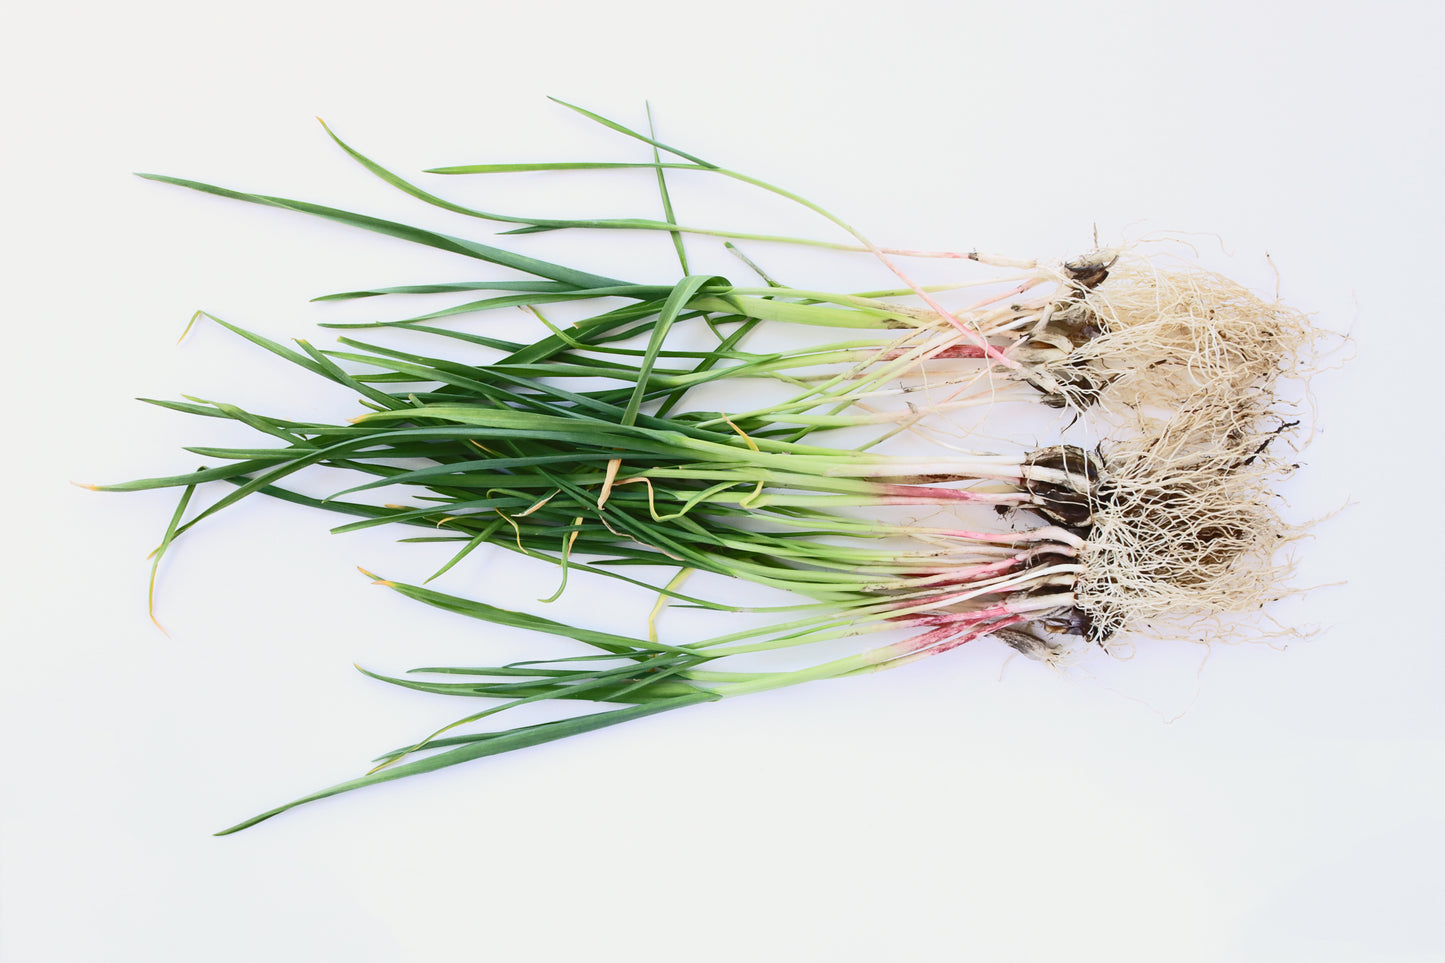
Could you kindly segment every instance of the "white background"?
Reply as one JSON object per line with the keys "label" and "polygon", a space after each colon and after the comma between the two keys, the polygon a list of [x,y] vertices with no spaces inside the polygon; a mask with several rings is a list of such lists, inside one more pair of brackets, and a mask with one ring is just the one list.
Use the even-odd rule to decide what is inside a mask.
{"label": "white background", "polygon": [[[28,5],[7,26],[4,257],[7,379],[0,838],[0,958],[9,963],[116,960],[1385,960],[1440,959],[1445,845],[1438,490],[1442,127],[1441,8],[1428,3],[894,3],[328,4],[299,0],[218,6],[141,1]],[[314,295],[361,285],[471,278],[476,266],[437,252],[142,181],[128,172],[155,170],[404,218],[482,237],[489,226],[429,212],[351,165],[314,124],[313,114],[401,171],[461,162],[638,156],[627,144],[544,100],[549,93],[637,123],[649,98],[663,139],[806,193],[888,244],[1063,257],[1102,239],[1196,230],[1202,257],[1263,289],[1281,296],[1356,339],[1348,363],[1315,379],[1320,429],[1288,494],[1293,518],[1328,516],[1301,553],[1300,585],[1321,585],[1279,616],[1320,630],[1298,645],[1147,649],[1134,662],[1056,675],[984,643],[906,670],[713,705],[324,802],[223,839],[208,834],[248,814],[359,772],[370,756],[461,714],[454,704],[366,680],[349,667],[481,662],[528,639],[444,616],[369,585],[353,565],[419,581],[440,556],[377,532],[333,538],[315,512],[255,499],[180,542],[161,575],[162,634],[146,620],[146,558],[171,512],[170,494],[97,495],[69,486],[193,468],[180,446],[229,439],[222,428],[130,401],[189,392],[281,412],[346,402],[212,326],[172,344],[198,306],[276,337],[328,338]],[[553,585],[504,557],[478,562],[452,589],[533,610]],[[565,604],[585,618],[636,631],[639,601],[578,581]],[[603,182],[595,213],[653,215],[646,180]],[[473,203],[533,212],[549,202],[532,181],[526,203],[500,181],[466,186]],[[607,264],[632,250],[595,237],[551,248]],[[701,196],[679,215],[742,211],[696,183]],[[666,245],[648,247],[654,277],[669,271]]]}

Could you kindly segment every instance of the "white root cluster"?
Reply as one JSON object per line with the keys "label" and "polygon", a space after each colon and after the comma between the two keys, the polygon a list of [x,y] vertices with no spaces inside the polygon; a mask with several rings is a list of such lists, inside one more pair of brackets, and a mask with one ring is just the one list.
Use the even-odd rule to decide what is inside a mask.
{"label": "white root cluster", "polygon": [[1198,409],[1226,402],[1240,402],[1261,412],[1272,407],[1277,382],[1298,370],[1316,339],[1305,315],[1277,301],[1266,300],[1232,280],[1188,264],[1161,264],[1130,251],[1110,255],[1108,277],[1062,310],[1076,314],[1075,323],[1099,333],[1078,343],[1064,358],[1045,362],[1040,366],[1063,381],[1070,372],[1082,372],[1111,406],[1159,415],[1177,409]]}
{"label": "white root cluster", "polygon": [[1252,611],[1279,596],[1290,568],[1280,551],[1296,532],[1280,517],[1275,487],[1294,468],[1273,452],[1288,424],[1241,426],[1242,412],[1206,406],[1183,411],[1158,434],[1121,443],[1110,452],[1106,477],[1101,484],[1074,591],[1079,606],[1091,615],[1094,638],[1104,642],[1118,634],[1163,618],[1172,622],[1215,619],[1221,615]]}
{"label": "white root cluster", "polygon": [[[1280,516],[1277,485],[1294,470],[1290,435],[1298,424],[1280,397],[1283,382],[1302,378],[1311,364],[1318,334],[1305,315],[1214,273],[1186,264],[1162,263],[1132,251],[1094,253],[1049,272],[1058,285],[1053,295],[1010,307],[1014,316],[992,334],[1014,340],[1005,353],[1024,364],[1022,379],[1058,392],[1053,400],[1082,411],[1097,405],[1115,417],[1115,428],[1100,446],[1100,479],[1088,485],[1089,518],[1071,587],[1074,606],[1086,616],[1084,638],[1104,646],[1149,625],[1209,622],[1213,640],[1249,634],[1249,626],[1227,617],[1252,612],[1282,595],[1291,566],[1281,550],[1299,533]],[[1012,629],[1000,636],[1030,657],[1056,662],[1075,650],[1058,618],[1033,622],[1037,636]],[[1036,493],[1046,515],[1048,498]]]}
{"label": "white root cluster", "polygon": [[[1140,422],[1146,430],[1155,430],[1176,411],[1241,400],[1260,412],[1272,408],[1277,384],[1312,365],[1317,333],[1304,314],[1276,300],[1264,298],[1235,281],[1182,260],[1129,249],[1099,250],[1062,264],[1038,266],[1018,288],[1047,289],[1044,294],[991,303],[944,318],[932,310],[891,306],[898,313],[912,318],[916,329],[865,365],[890,364],[906,354],[920,365],[945,364],[960,357],[978,365],[977,338],[985,338],[1014,368],[995,362],[986,366],[995,375],[1033,386],[1032,398],[1081,411],[1102,410]],[[998,381],[975,370],[968,377],[927,376],[933,385],[968,384],[979,390],[953,393],[944,408],[998,400]]]}

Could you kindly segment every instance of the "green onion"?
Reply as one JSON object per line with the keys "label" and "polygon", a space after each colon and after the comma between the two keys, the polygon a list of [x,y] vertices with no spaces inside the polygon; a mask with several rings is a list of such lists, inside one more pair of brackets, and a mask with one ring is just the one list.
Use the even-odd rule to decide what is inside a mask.
{"label": "green onion", "polygon": [[[978,282],[923,288],[897,262],[931,253],[880,247],[815,203],[574,107],[579,113],[649,147],[650,162],[475,164],[434,170],[449,175],[643,168],[655,171],[665,219],[564,220],[474,210],[417,187],[326,131],[349,156],[386,182],[427,204],[525,232],[649,230],[668,234],[683,277],[669,285],[634,282],[367,215],[152,174],[152,180],[340,222],[526,275],[357,289],[318,299],[400,301],[417,294],[461,295],[449,308],[356,326],[373,332],[326,349],[283,345],[208,314],[207,318],[297,367],[355,392],[362,409],[340,424],[196,399],[151,402],[183,413],[242,422],[268,438],[259,448],[192,446],[213,468],[98,487],[108,492],[177,487],[183,494],[155,557],[206,519],[257,492],[349,517],[336,533],[386,525],[427,529],[412,541],[453,541],[457,550],[435,579],[484,545],[554,562],[566,577],[574,571],[645,586],[667,601],[726,612],[736,607],[682,591],[687,574],[706,571],[789,593],[796,602],[770,608],[774,622],[699,639],[660,640],[651,613],[646,637],[609,634],[396,581],[376,580],[412,599],[475,619],[571,639],[585,647],[564,660],[416,670],[432,678],[371,676],[409,689],[491,701],[443,729],[382,755],[374,771],[244,821],[226,833],[330,795],[707,701],[910,664],[990,634],[1031,658],[1057,664],[1088,644],[1104,647],[1159,618],[1213,619],[1254,609],[1280,591],[1279,547],[1294,533],[1277,514],[1271,490],[1293,467],[1275,453],[1294,426],[1277,386],[1305,363],[1313,335],[1303,316],[1189,265],[1163,267],[1135,252],[1101,251],[1055,265],[974,254],[938,254],[1005,270],[1005,290],[950,310],[939,299]],[[839,293],[782,285],[743,256],[763,286],[690,272],[685,237],[821,247],[880,261],[902,284],[892,290]],[[999,453],[935,446],[922,455],[885,450],[900,432],[939,429],[955,413],[1011,403],[1070,408],[1113,426],[1092,452],[1060,442]],[[679,169],[740,182],[800,204],[849,237],[843,242],[708,229],[677,221],[666,175]],[[750,670],[747,655],[885,633],[884,641],[788,671]],[[508,708],[548,700],[598,703],[596,712],[510,729],[469,729]],[[549,331],[530,343],[457,325],[518,308],[533,313]],[[324,499],[300,493],[291,477],[318,467],[343,472],[353,480]],[[767,349],[767,333],[831,331],[806,349]],[[187,518],[194,491],[215,481],[231,487]],[[372,340],[392,328],[410,332],[408,351]],[[946,522],[899,521],[897,509],[925,509]],[[564,304],[585,316],[563,327],[545,314]],[[693,403],[701,388],[723,392],[728,408]],[[459,348],[489,353],[487,362],[456,360]],[[678,335],[710,330],[710,348]]]}

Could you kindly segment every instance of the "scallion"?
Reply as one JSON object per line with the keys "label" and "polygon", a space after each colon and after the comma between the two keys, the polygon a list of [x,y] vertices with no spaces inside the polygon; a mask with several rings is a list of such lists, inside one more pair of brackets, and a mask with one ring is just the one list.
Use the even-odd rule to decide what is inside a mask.
{"label": "scallion", "polygon": [[[523,273],[525,279],[459,281],[361,289],[324,296],[323,301],[455,293],[465,299],[449,308],[355,327],[404,329],[437,345],[429,354],[347,335],[335,349],[282,345],[215,317],[213,321],[295,365],[357,393],[363,410],[339,425],[196,399],[153,402],[185,413],[242,422],[271,438],[268,447],[187,449],[219,467],[98,487],[109,492],[178,487],[183,498],[157,554],[213,514],[256,492],[352,517],[335,532],[404,524],[458,545],[438,576],[484,545],[652,588],[660,597],[723,611],[733,607],[682,591],[681,578],[694,570],[742,579],[794,595],[771,624],[682,641],[606,633],[382,578],[376,581],[416,600],[484,621],[571,638],[589,650],[559,661],[418,670],[442,679],[374,677],[430,693],[496,700],[441,731],[385,754],[374,771],[226,829],[227,833],[325,796],[710,700],[909,664],[990,634],[1032,658],[1054,663],[1087,644],[1105,647],[1156,618],[1212,618],[1255,609],[1281,591],[1280,545],[1293,533],[1274,508],[1273,486],[1294,467],[1276,451],[1297,422],[1277,399],[1279,381],[1297,374],[1314,336],[1302,315],[1190,265],[1162,265],[1132,251],[1100,251],[1055,264],[963,253],[953,257],[1005,270],[1004,290],[951,310],[897,265],[924,252],[880,248],[837,217],[803,198],[574,108],[651,149],[651,162],[483,164],[438,169],[445,175],[646,168],[656,172],[666,219],[561,220],[485,212],[450,202],[409,182],[330,134],[347,154],[382,179],[427,204],[528,232],[564,230],[667,232],[685,275],[673,285],[638,283],[363,214],[157,175],[150,179],[339,222]],[[837,293],[784,286],[751,263],[763,285],[689,273],[685,236],[833,248],[882,261],[902,285],[887,291]],[[887,450],[898,433],[945,423],[951,413],[1013,402],[1099,414],[1109,434],[1089,451],[1063,441],[997,453],[936,446],[921,454]],[[666,175],[679,169],[740,181],[806,206],[850,237],[839,243],[698,228],[675,221]],[[456,326],[480,314],[522,308],[542,319],[559,304],[600,308],[531,342]],[[741,668],[748,654],[893,631],[895,639],[787,672]],[[463,729],[513,706],[554,699],[599,703],[599,712],[500,731]],[[340,470],[355,480],[326,499],[297,492],[291,476],[317,466]],[[808,348],[753,347],[768,331],[836,329]],[[233,487],[186,518],[193,491],[218,480]],[[730,401],[723,411],[690,403],[699,388],[720,389]],[[711,348],[680,342],[678,332],[706,325],[716,335]],[[934,521],[901,520],[885,513],[899,506],[928,510]],[[843,445],[833,431],[874,431],[862,444]],[[455,360],[458,347],[491,352],[487,363]],[[679,574],[664,585],[647,581],[661,567]],[[746,403],[760,384],[771,388],[769,401]]]}

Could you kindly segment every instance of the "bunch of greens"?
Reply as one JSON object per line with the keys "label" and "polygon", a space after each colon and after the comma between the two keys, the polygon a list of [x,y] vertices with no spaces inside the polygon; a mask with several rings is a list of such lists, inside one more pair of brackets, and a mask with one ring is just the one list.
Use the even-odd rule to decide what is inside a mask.
{"label": "bunch of greens", "polygon": [[[788,592],[798,601],[774,608],[774,622],[700,639],[661,642],[650,618],[646,637],[602,632],[398,582],[380,581],[407,596],[477,619],[573,639],[587,648],[572,659],[420,670],[440,679],[374,677],[416,690],[488,700],[487,707],[381,758],[374,771],[239,823],[230,833],[307,801],[705,701],[907,664],[991,634],[1031,657],[1055,663],[1081,641],[1102,646],[1149,618],[1248,611],[1279,590],[1278,544],[1289,532],[1272,507],[1271,487],[1287,469],[1269,448],[1291,425],[1276,402],[1276,382],[1294,370],[1311,337],[1301,316],[1196,268],[1166,270],[1133,254],[1099,251],[1055,266],[971,254],[949,255],[1008,269],[1005,292],[953,311],[897,267],[898,258],[926,253],[883,249],[813,203],[577,108],[572,109],[652,148],[650,162],[469,165],[433,171],[448,174],[645,167],[655,172],[665,219],[535,219],[470,209],[423,190],[331,136],[363,167],[415,198],[454,213],[516,225],[508,234],[563,230],[667,232],[683,276],[672,285],[638,283],[544,261],[492,245],[334,208],[150,174],[152,180],[337,221],[504,268],[523,277],[383,287],[326,296],[332,300],[456,293],[467,299],[446,309],[357,327],[406,329],[414,341],[407,350],[349,336],[335,349],[283,345],[215,318],[215,322],[305,370],[354,391],[364,409],[342,424],[287,418],[202,399],[152,402],[187,414],[238,421],[273,439],[266,448],[188,448],[220,466],[98,488],[113,492],[174,486],[183,494],[154,559],[201,521],[256,492],[352,517],[335,532],[394,524],[426,530],[410,541],[453,541],[458,549],[434,579],[483,546],[555,562],[565,579],[574,570],[648,587],[662,600],[723,611],[733,607],[682,590],[689,572],[709,572]],[[1074,410],[1128,413],[1111,438],[1089,451],[1064,443],[1000,454],[934,449],[924,455],[883,452],[888,440],[963,410],[1026,400]],[[838,248],[872,255],[900,279],[896,290],[838,293],[784,286],[744,259],[763,282],[753,287],[690,271],[685,235]],[[846,243],[691,228],[675,220],[667,176],[678,169],[737,180],[804,205],[850,235]],[[739,656],[892,630],[892,641],[788,671],[742,671]],[[599,710],[508,730],[464,729],[506,709],[547,699],[599,703]],[[456,326],[474,315],[519,307],[543,321],[549,333],[530,343]],[[316,466],[344,471],[357,481],[323,499],[297,491],[289,477]],[[785,351],[750,347],[766,330],[808,328],[824,340]],[[765,384],[773,400],[717,410],[691,401],[702,386],[729,399],[753,399]],[[233,487],[207,507],[188,515],[195,488],[219,480]],[[886,514],[895,505],[947,517],[931,524]],[[560,304],[586,315],[566,326],[545,317]],[[701,349],[678,334],[702,327],[714,341]],[[873,431],[845,448],[840,432]],[[457,360],[460,351],[487,353],[487,362]]]}

